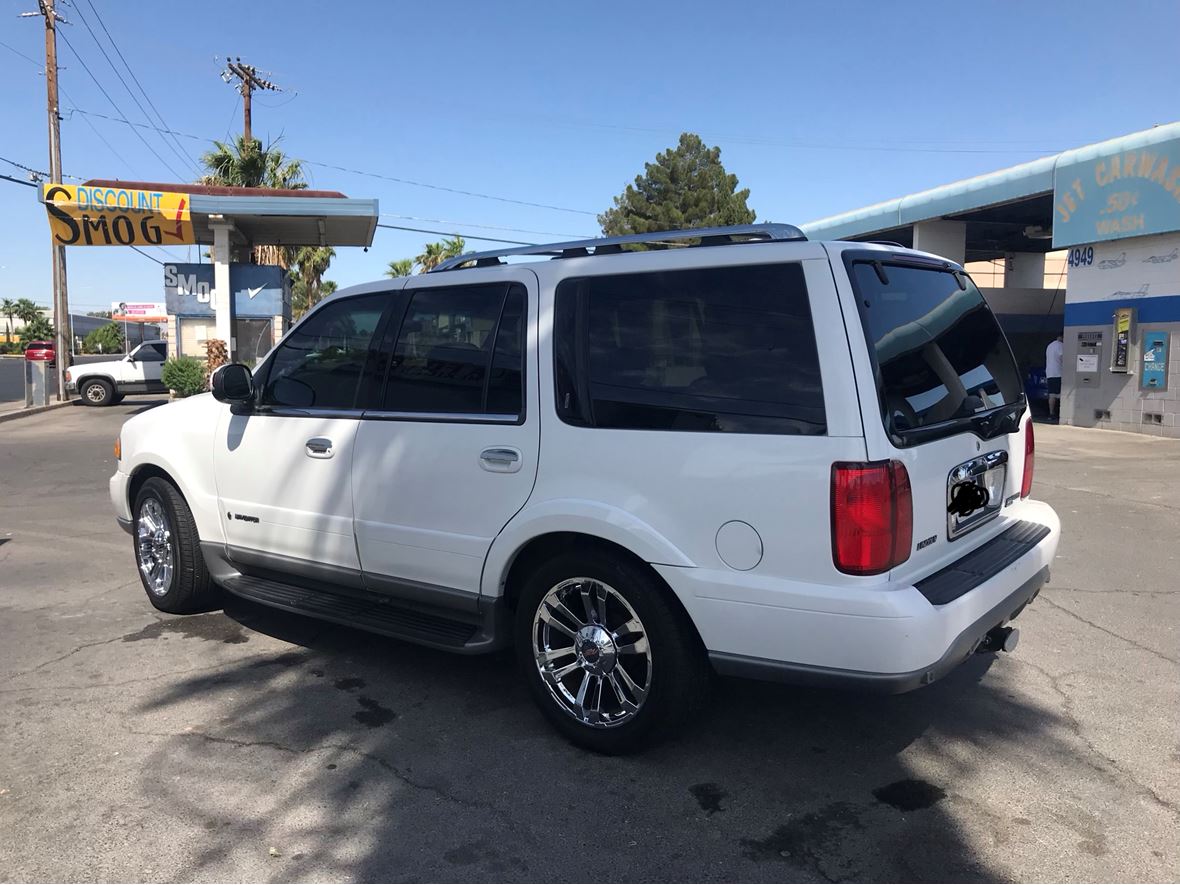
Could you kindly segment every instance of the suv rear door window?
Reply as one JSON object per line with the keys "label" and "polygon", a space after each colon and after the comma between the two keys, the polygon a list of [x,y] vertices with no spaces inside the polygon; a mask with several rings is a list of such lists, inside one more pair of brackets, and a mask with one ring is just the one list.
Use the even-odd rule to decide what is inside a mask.
{"label": "suv rear door window", "polygon": [[969,278],[946,269],[857,259],[850,265],[866,336],[877,366],[879,391],[884,422],[894,441],[904,445],[932,437],[930,433],[912,433],[941,424],[946,433],[960,432],[955,421],[1024,402],[1019,373],[1003,333],[980,292]]}
{"label": "suv rear door window", "polygon": [[557,288],[554,324],[558,411],[566,422],[603,428],[746,433],[823,434],[826,428],[822,386],[809,302],[801,267],[798,263],[710,268],[576,278],[562,281]]}

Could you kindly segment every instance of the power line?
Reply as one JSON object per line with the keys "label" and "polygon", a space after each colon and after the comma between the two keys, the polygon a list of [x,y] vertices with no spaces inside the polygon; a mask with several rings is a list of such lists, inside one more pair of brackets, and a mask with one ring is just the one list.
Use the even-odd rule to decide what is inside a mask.
{"label": "power line", "polygon": [[27,55],[8,44],[0,41],[0,46],[1,46],[9,50],[15,54],[31,62],[39,68],[43,68],[43,62],[37,60]]}
{"label": "power line", "polygon": [[380,223],[375,227],[444,236],[461,237],[466,240],[476,240],[497,243],[504,243],[516,245],[532,246],[537,245],[536,243],[463,234],[456,231],[445,231],[425,229]]}
{"label": "power line", "polygon": [[[513,204],[583,215],[596,216],[595,212],[514,199],[391,176],[375,172],[349,168],[302,158],[292,158],[308,165],[320,167],[411,186],[454,193],[467,196]],[[96,116],[133,127],[158,129],[158,127],[133,122],[73,106],[67,110],[85,115]],[[177,135],[204,142],[211,142],[215,139],[174,130],[167,130]]]}
{"label": "power line", "polygon": [[13,183],[36,188],[38,185],[37,183],[16,178],[6,175],[0,173],[0,179],[2,179]]}
{"label": "power line", "polygon": [[[151,118],[112,61],[91,27],[77,0],[66,0],[78,13],[84,25],[114,72],[145,118],[150,122]],[[91,0],[86,1],[110,43],[119,57],[130,76],[153,109],[162,126],[166,127],[166,124],[123,55]],[[161,140],[185,163],[197,171],[197,168],[191,157],[184,153],[175,137],[170,141],[161,134]]]}
{"label": "power line", "polygon": [[301,162],[311,165],[417,187],[441,191],[507,203],[583,215],[596,216],[594,212],[497,196],[450,187],[432,184],[334,165],[301,158]]}
{"label": "power line", "polygon": [[499,231],[566,237],[576,239],[588,239],[593,235],[527,229],[467,222],[383,213],[379,217],[430,223]]}
{"label": "power line", "polygon": [[179,180],[185,177],[177,172],[147,141],[121,110],[118,105],[105,89],[86,63],[63,32],[58,33],[95,84],[120,116],[120,121],[133,127],[133,131],[139,139],[158,160]]}

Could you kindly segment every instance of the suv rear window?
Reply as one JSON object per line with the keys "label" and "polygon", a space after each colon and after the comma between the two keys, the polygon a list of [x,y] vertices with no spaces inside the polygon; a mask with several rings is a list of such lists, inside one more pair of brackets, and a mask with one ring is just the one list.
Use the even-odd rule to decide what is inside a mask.
{"label": "suv rear window", "polygon": [[960,432],[959,422],[1008,406],[1023,404],[1023,393],[1014,359],[996,319],[971,279],[946,269],[875,260],[856,260],[850,268],[870,351],[875,358],[884,425],[898,445],[909,445],[938,436]]}
{"label": "suv rear window", "polygon": [[777,264],[569,278],[557,286],[554,324],[558,414],[568,423],[603,428],[681,431],[793,434],[824,434],[826,423],[815,335],[801,265]]}

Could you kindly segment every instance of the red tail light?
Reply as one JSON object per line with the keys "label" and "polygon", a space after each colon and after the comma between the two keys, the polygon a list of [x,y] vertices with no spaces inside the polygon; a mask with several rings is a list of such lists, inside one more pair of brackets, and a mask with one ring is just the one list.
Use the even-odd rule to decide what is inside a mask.
{"label": "red tail light", "polygon": [[907,470],[901,461],[837,462],[832,469],[832,515],[833,558],[837,568],[846,574],[869,575],[882,573],[906,561],[910,554],[913,527],[912,494]]}
{"label": "red tail light", "polygon": [[1032,486],[1034,469],[1034,451],[1035,447],[1033,425],[1030,419],[1026,429],[1025,442],[1025,455],[1021,491],[1021,498],[1030,496]]}

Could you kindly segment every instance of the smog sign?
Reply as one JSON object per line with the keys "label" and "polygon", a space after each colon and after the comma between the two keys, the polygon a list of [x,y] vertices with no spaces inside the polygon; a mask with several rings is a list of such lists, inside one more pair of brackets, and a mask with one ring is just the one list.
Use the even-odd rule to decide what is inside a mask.
{"label": "smog sign", "polygon": [[190,196],[180,193],[79,185],[45,184],[42,188],[42,200],[46,205],[54,243],[66,246],[152,246],[196,243],[190,215]]}

